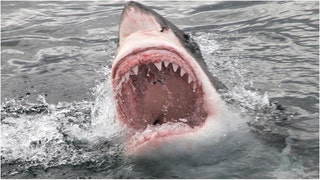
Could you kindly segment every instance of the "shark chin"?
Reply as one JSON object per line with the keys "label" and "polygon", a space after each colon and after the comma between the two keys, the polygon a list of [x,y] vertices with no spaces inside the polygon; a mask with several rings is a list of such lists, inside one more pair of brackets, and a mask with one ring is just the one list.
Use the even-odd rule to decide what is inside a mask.
{"label": "shark chin", "polygon": [[119,28],[119,43],[112,69],[111,79],[116,105],[116,117],[120,125],[125,127],[127,136],[126,145],[127,153],[131,155],[140,154],[145,151],[151,151],[159,148],[159,146],[164,147],[170,142],[186,139],[194,139],[191,137],[196,136],[221,113],[221,106],[224,104],[215,88],[215,82],[208,70],[201,54],[199,47],[192,38],[163,17],[148,7],[136,2],[131,1],[127,3],[122,12]]}

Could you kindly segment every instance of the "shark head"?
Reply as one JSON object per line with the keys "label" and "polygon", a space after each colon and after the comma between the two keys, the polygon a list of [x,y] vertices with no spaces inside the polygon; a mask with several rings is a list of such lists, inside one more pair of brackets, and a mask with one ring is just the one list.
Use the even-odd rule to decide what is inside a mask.
{"label": "shark head", "polygon": [[219,113],[220,97],[213,85],[211,76],[207,69],[198,45],[192,38],[163,17],[151,9],[139,3],[131,1],[127,3],[123,10],[119,27],[119,43],[112,69],[112,84],[116,106],[117,118],[121,124],[125,126],[128,130],[128,136],[127,149],[129,153],[135,153],[144,146],[148,146],[164,142],[174,137],[182,137],[187,134],[195,133],[200,129],[211,119]]}

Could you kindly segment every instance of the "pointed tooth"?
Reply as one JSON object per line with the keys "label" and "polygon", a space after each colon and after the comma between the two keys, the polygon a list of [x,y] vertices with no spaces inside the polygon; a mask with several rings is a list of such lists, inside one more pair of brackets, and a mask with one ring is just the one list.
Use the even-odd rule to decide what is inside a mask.
{"label": "pointed tooth", "polygon": [[176,72],[178,68],[178,65],[173,63],[172,64],[174,72]]}
{"label": "pointed tooth", "polygon": [[128,72],[124,74],[122,80],[124,81],[122,82],[127,82],[129,78],[130,72]]}
{"label": "pointed tooth", "polygon": [[162,62],[159,62],[154,64],[160,72],[162,68]]}
{"label": "pointed tooth", "polygon": [[170,63],[169,61],[165,61],[164,64],[165,67],[167,68]]}
{"label": "pointed tooth", "polygon": [[182,67],[180,70],[180,76],[182,77],[186,72]]}
{"label": "pointed tooth", "polygon": [[132,70],[134,74],[134,75],[138,75],[138,66],[137,65],[133,67]]}
{"label": "pointed tooth", "polygon": [[193,92],[196,92],[196,88],[197,86],[195,82],[193,84]]}
{"label": "pointed tooth", "polygon": [[188,84],[190,84],[193,80],[193,79],[190,74],[188,77]]}

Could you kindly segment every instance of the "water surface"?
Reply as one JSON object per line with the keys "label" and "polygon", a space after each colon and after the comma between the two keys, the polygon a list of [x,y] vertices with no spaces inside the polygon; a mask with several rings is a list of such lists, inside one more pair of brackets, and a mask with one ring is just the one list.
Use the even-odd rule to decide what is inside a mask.
{"label": "water surface", "polygon": [[213,143],[188,157],[170,158],[159,157],[158,161],[141,160],[135,161],[124,155],[120,132],[116,130],[114,106],[109,80],[109,76],[117,44],[117,34],[119,19],[124,2],[57,2],[51,1],[33,2],[29,1],[9,2],[1,1],[1,174],[1,178],[319,178],[319,5],[318,1],[300,2],[266,2],[258,1],[250,2],[210,1],[196,2],[163,2],[149,1],[145,3],[191,35],[199,44],[209,69],[227,88],[220,91],[221,95],[235,115],[234,122],[244,122],[215,137]]}

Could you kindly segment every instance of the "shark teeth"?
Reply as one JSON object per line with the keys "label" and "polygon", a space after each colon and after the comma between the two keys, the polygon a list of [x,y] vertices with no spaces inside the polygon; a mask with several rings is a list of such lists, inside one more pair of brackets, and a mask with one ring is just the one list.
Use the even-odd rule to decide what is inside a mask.
{"label": "shark teeth", "polygon": [[123,79],[124,77],[124,82],[128,81],[129,79],[129,77],[130,73],[128,72],[124,74]]}
{"label": "shark teeth", "polygon": [[197,85],[195,84],[197,83],[193,83],[193,92],[196,92]]}
{"label": "shark teeth", "polygon": [[178,65],[173,63],[172,62],[172,66],[175,73],[176,72],[178,68]]}
{"label": "shark teeth", "polygon": [[182,67],[180,70],[180,76],[182,77],[186,72]]}
{"label": "shark teeth", "polygon": [[[190,73],[185,69],[177,64],[169,61],[163,61],[161,62],[153,63],[154,66],[159,72],[169,70],[167,69],[171,69],[172,71],[170,72],[174,73],[178,73],[182,79],[183,76],[184,78],[190,86],[194,88],[193,89],[194,93],[196,89],[198,85],[198,84],[195,79],[195,76],[191,73]],[[139,67],[139,65],[134,65],[130,70],[123,74],[120,79],[121,79],[119,86],[120,90],[123,82],[124,83],[128,82],[129,79],[130,81],[130,76],[138,76],[139,74],[139,70],[141,70]],[[146,77],[150,77],[150,73],[152,73],[152,69],[151,66],[150,66],[145,75]],[[178,72],[178,69],[180,69],[180,72]],[[170,64],[172,65],[172,69],[171,68]],[[193,84],[191,83],[194,82]]]}
{"label": "shark teeth", "polygon": [[164,64],[165,67],[167,68],[170,63],[169,61],[165,61]]}
{"label": "shark teeth", "polygon": [[160,72],[162,68],[162,62],[159,62],[154,64]]}
{"label": "shark teeth", "polygon": [[188,84],[190,84],[193,80],[193,79],[189,74],[188,79]]}
{"label": "shark teeth", "polygon": [[138,66],[137,65],[135,66],[131,69],[133,73],[133,75],[138,75]]}

